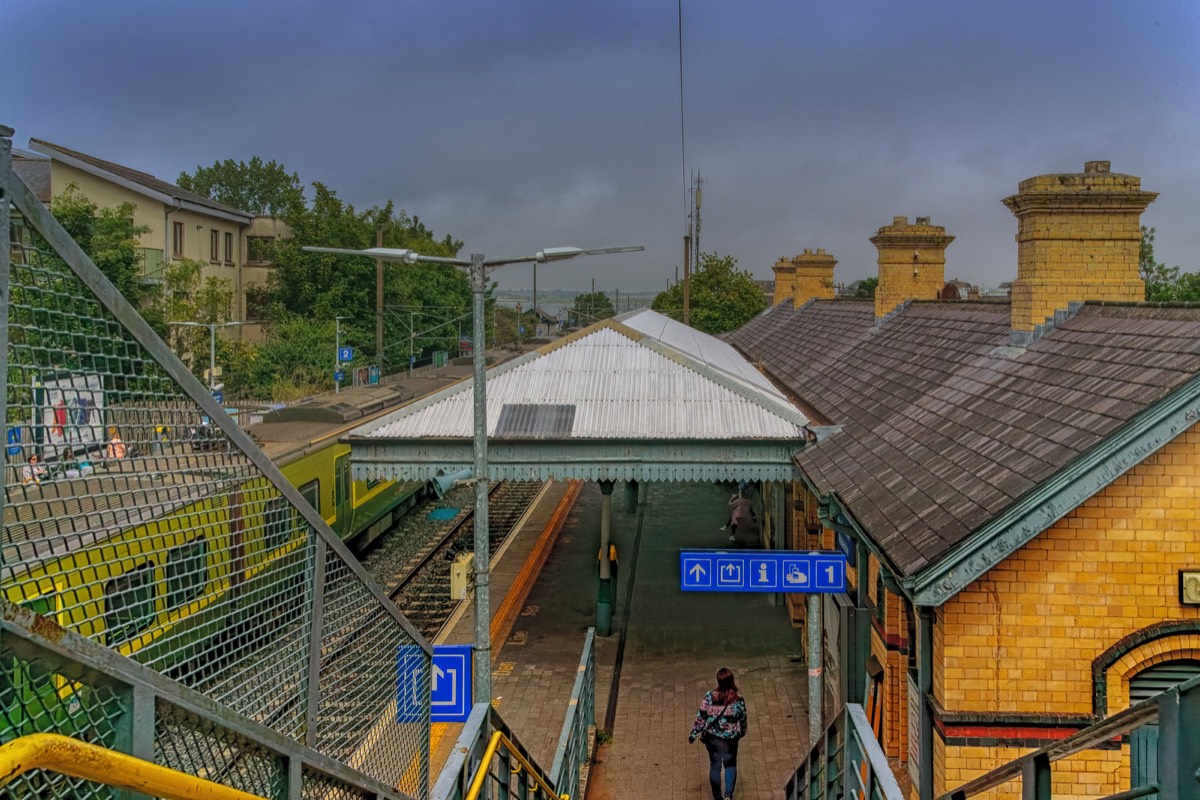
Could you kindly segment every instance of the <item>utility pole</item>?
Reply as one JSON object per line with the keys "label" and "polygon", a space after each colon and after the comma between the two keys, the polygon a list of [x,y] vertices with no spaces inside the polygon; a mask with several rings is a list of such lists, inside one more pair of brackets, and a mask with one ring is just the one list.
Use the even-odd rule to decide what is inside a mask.
{"label": "utility pole", "polygon": [[[381,377],[384,369],[383,359],[384,355],[383,340],[383,259],[376,259],[376,358]],[[376,232],[376,247],[383,247],[383,226],[379,225]]]}
{"label": "utility pole", "polygon": [[700,177],[698,169],[693,178],[693,184],[691,191],[694,220],[693,249],[693,256],[692,263],[699,267],[701,251],[700,243],[701,223],[701,213],[702,185],[707,182]]}

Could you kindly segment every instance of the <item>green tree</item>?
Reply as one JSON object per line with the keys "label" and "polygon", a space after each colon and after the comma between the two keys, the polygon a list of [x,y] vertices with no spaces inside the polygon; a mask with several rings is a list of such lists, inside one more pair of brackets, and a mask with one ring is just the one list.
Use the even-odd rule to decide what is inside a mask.
{"label": "green tree", "polygon": [[[63,192],[51,200],[50,211],[102,272],[131,304],[139,308],[146,296],[146,288],[142,281],[144,254],[139,242],[139,237],[149,232],[149,227],[136,225],[133,221],[136,205],[126,201],[113,208],[99,208],[73,183],[69,183]],[[49,246],[41,245],[46,252],[50,252]]]}
{"label": "green tree", "polygon": [[333,389],[333,369],[335,326],[334,320],[319,320],[300,315],[293,315],[268,322],[265,339],[252,349],[235,342],[223,343],[224,378],[230,392],[284,402]]}
{"label": "green tree", "polygon": [[[204,263],[188,259],[178,259],[167,262],[162,272],[162,281],[151,293],[144,306],[143,315],[180,358],[189,365],[194,375],[201,379],[209,366],[211,338],[208,329],[191,326],[171,326],[170,322],[186,321],[219,324],[229,321],[234,294],[230,281],[211,276],[203,277]],[[225,364],[224,351],[227,343],[217,337],[217,351],[222,354],[219,363]]]}
{"label": "green tree", "polygon": [[280,164],[273,160],[265,162],[255,155],[249,162],[228,160],[214,163],[211,167],[198,166],[193,173],[181,172],[177,182],[179,187],[248,213],[282,216],[304,205],[303,189],[296,173],[290,173]]}
{"label": "green tree", "polygon": [[[362,250],[375,246],[377,231],[381,231],[384,247],[407,249],[429,256],[454,257],[463,244],[448,235],[439,239],[416,217],[397,210],[392,202],[360,212],[339,198],[334,190],[315,182],[312,206],[298,209],[284,217],[292,231],[292,237],[276,243],[272,257],[275,264],[269,283],[269,319],[283,319],[299,313],[313,318],[331,320],[336,316],[352,317],[343,323],[343,342],[374,354],[375,332],[375,263],[368,258],[303,252],[302,246],[323,246]],[[449,265],[384,263],[384,304],[412,308],[470,308],[470,287],[465,272]],[[386,316],[384,342],[403,343],[403,360],[407,361],[408,321]],[[443,342],[425,341],[426,349],[451,349],[458,329],[446,328]],[[412,321],[418,331],[438,327],[438,319],[423,316]],[[399,350],[388,353],[387,363],[396,364]]]}
{"label": "green tree", "polygon": [[[716,334],[739,328],[764,309],[766,304],[762,291],[749,272],[736,268],[737,261],[731,256],[720,256],[715,253],[702,253],[691,281],[690,296],[690,325],[700,331]],[[650,307],[675,319],[682,320],[683,298],[683,284],[678,282],[665,291],[658,294]]]}
{"label": "green tree", "polygon": [[855,290],[855,297],[861,299],[873,299],[878,285],[878,278],[873,276],[861,280],[857,282],[858,284]]}
{"label": "green tree", "polygon": [[577,295],[572,306],[567,315],[571,327],[584,327],[600,320],[613,317],[616,313],[613,302],[605,292],[593,292]]}

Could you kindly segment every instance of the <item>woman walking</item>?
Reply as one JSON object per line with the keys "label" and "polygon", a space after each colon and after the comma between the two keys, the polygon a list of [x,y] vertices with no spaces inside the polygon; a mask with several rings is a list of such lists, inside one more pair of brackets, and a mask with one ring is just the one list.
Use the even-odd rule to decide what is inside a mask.
{"label": "woman walking", "polygon": [[[731,800],[735,790],[738,743],[748,730],[748,721],[745,700],[739,693],[733,672],[724,666],[716,673],[717,687],[707,692],[700,704],[694,724],[688,738],[689,743],[693,743],[698,736],[706,747],[710,762],[709,779],[713,800]],[[724,771],[725,788],[722,794],[722,770]]]}

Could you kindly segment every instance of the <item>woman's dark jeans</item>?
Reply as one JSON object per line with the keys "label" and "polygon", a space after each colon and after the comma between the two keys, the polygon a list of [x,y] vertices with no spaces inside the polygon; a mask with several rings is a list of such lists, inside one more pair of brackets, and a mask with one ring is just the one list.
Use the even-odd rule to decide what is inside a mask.
{"label": "woman's dark jeans", "polygon": [[[740,740],[727,740],[712,736],[705,736],[704,741],[710,760],[710,767],[709,780],[714,800],[722,800],[724,796],[732,796],[735,788],[738,745]],[[723,767],[725,775],[725,792],[721,792],[721,775]]]}

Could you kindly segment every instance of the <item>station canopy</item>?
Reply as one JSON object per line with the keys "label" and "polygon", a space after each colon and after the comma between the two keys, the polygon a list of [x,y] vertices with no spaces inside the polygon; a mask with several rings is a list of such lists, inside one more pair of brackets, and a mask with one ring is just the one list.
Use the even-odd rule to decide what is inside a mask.
{"label": "station canopy", "polygon": [[[795,478],[794,454],[817,439],[807,417],[728,343],[646,309],[599,322],[486,372],[488,480],[536,480],[557,479],[667,481],[783,481]],[[341,440],[350,444],[354,479],[420,480],[473,468],[473,384],[468,379],[354,429]]]}

